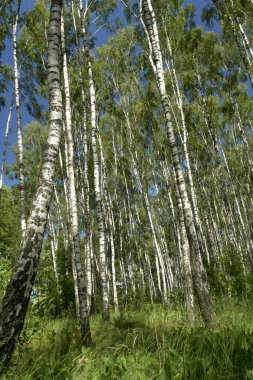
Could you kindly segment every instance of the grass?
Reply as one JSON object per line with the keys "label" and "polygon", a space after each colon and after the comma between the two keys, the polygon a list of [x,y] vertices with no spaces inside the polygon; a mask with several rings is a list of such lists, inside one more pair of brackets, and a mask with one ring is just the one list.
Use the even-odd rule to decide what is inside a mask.
{"label": "grass", "polygon": [[210,379],[221,380],[244,379],[253,380],[253,331],[252,304],[245,302],[237,303],[231,300],[220,302],[216,307],[216,329],[207,332],[200,323],[193,327],[188,326],[182,317],[180,310],[176,308],[166,312],[161,305],[142,305],[139,310],[126,310],[119,315],[113,315],[111,323],[101,323],[99,316],[91,317],[91,323],[93,346],[89,348],[80,348],[79,328],[78,323],[75,319],[69,318],[52,320],[29,317],[27,326],[23,334],[8,371],[0,379],[5,380],[65,379],[74,380],[84,379],[105,380],[138,380],[155,379],[159,380],[176,379]]}

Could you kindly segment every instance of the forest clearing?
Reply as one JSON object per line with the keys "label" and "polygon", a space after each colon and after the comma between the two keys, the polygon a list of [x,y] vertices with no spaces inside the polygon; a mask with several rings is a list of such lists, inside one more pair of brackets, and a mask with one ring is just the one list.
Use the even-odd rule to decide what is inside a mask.
{"label": "forest clearing", "polygon": [[253,379],[253,144],[253,111],[253,0],[247,0],[68,0],[1,0],[0,8],[0,379],[144,379]]}

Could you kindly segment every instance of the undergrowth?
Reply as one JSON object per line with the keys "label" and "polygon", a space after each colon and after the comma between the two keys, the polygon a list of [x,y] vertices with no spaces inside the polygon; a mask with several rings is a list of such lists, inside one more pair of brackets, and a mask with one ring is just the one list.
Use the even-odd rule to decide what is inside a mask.
{"label": "undergrowth", "polygon": [[92,316],[91,321],[93,344],[90,348],[81,348],[78,322],[72,318],[57,319],[53,320],[45,319],[38,319],[29,315],[27,326],[22,334],[19,345],[7,372],[0,379],[5,380],[65,379],[74,380],[84,379],[105,380],[138,380],[155,379],[159,380],[176,379],[210,379],[221,380],[244,379],[253,380],[253,330],[252,303],[236,303],[229,300],[218,304],[216,308],[216,328],[211,331],[206,331],[200,323],[191,328],[182,317],[180,309],[175,308],[167,311],[160,305],[144,305],[138,310],[125,309],[121,314],[113,315],[111,323],[101,323],[99,316]]}

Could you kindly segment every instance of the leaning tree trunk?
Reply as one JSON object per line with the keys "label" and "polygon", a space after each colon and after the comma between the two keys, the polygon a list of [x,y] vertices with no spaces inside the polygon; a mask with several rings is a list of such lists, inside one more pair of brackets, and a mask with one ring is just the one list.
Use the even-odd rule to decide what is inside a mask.
{"label": "leaning tree trunk", "polygon": [[48,76],[49,98],[49,131],[47,141],[47,146],[41,171],[41,178],[39,186],[33,202],[24,240],[23,241],[20,258],[17,264],[13,275],[7,287],[0,309],[0,371],[1,373],[9,362],[23,327],[33,285],[36,277],[46,224],[52,195],[53,191],[55,170],[58,159],[58,153],[60,140],[62,129],[62,96],[60,84],[60,65],[59,58],[61,30],[60,25],[61,18],[62,0],[52,0],[50,12],[50,20],[48,36]]}
{"label": "leaning tree trunk", "polygon": [[152,66],[156,77],[161,98],[161,102],[166,120],[168,137],[171,153],[172,162],[176,177],[176,184],[182,203],[182,210],[184,217],[186,230],[190,245],[193,276],[194,284],[200,309],[205,326],[210,328],[213,324],[212,317],[212,304],[206,280],[206,274],[203,267],[195,226],[193,215],[188,195],[180,161],[179,154],[176,142],[170,109],[170,104],[167,92],[166,91],[164,74],[163,69],[163,63],[157,26],[154,11],[150,0],[141,0],[141,11],[143,3],[143,12],[145,19],[144,27],[146,30],[149,41],[151,59],[153,62]]}

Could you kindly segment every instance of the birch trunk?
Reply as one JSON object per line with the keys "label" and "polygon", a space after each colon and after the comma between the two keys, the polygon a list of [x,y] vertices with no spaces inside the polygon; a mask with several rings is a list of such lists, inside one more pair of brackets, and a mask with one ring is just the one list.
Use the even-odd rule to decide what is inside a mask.
{"label": "birch trunk", "polygon": [[[194,308],[194,294],[193,290],[192,267],[189,242],[187,235],[187,232],[185,224],[184,216],[181,198],[178,189],[175,185],[176,200],[177,200],[179,219],[179,228],[181,244],[180,243],[182,255],[181,259],[182,263],[184,284],[185,303],[187,318],[191,324],[195,321]],[[173,174],[176,184],[176,176],[174,168],[173,170]]]}
{"label": "birch trunk", "polygon": [[249,77],[249,79],[251,83],[252,89],[253,87],[253,74],[252,67],[250,59],[249,54],[247,54],[247,49],[244,43],[243,46],[242,46],[239,38],[237,32],[236,27],[236,23],[230,13],[225,3],[226,14],[228,18],[231,25],[232,30],[238,49],[240,55],[242,60],[245,67],[245,69]]}
{"label": "birch trunk", "polygon": [[71,109],[70,98],[69,80],[65,45],[64,16],[62,11],[61,26],[61,36],[63,59],[63,74],[65,98],[65,107],[66,127],[68,155],[68,188],[70,211],[71,237],[73,246],[73,259],[74,269],[76,272],[77,289],[78,295],[79,313],[81,324],[81,331],[82,339],[85,345],[89,345],[91,342],[91,338],[89,322],[89,315],[87,305],[87,292],[85,278],[82,265],[80,247],[79,230],[78,213],[76,192],[75,185],[74,158],[74,153],[72,131]]}
{"label": "birch trunk", "polygon": [[7,120],[5,132],[4,139],[3,151],[2,158],[2,162],[0,172],[0,205],[1,203],[1,195],[3,183],[3,178],[4,170],[6,159],[6,154],[8,139],[9,129],[12,112],[14,98],[12,98],[12,99],[8,115]]}
{"label": "birch trunk", "polygon": [[17,13],[14,20],[13,27],[13,49],[14,71],[15,98],[16,110],[17,126],[18,140],[17,138],[18,151],[19,175],[20,202],[21,212],[21,224],[22,240],[25,236],[26,226],[26,214],[25,191],[24,167],[23,154],[23,146],[22,137],[21,122],[20,105],[19,82],[19,77],[17,57],[17,44],[16,37],[18,21],[18,16],[20,3],[19,1]]}
{"label": "birch trunk", "polygon": [[[165,269],[164,262],[161,249],[160,244],[157,237],[157,233],[155,229],[151,207],[149,199],[147,192],[144,188],[141,178],[139,169],[137,165],[138,159],[136,152],[132,157],[134,171],[136,176],[137,183],[142,195],[144,205],[148,219],[151,231],[152,240],[154,248],[156,255],[155,263],[156,263],[157,274],[158,286],[160,294],[167,305],[168,302],[167,291],[165,275]],[[131,127],[129,121],[127,113],[125,115],[129,132],[130,138],[130,146],[134,145],[133,144],[133,139],[131,131]],[[163,292],[162,290],[160,278],[160,268],[161,270],[161,274],[163,286]]]}
{"label": "birch trunk", "polygon": [[154,283],[153,276],[152,274],[150,262],[148,254],[145,251],[144,256],[145,254],[146,268],[146,274],[148,282],[149,287],[150,297],[151,304],[153,304],[154,300],[154,298],[156,295]]}
{"label": "birch trunk", "polygon": [[113,213],[112,208],[112,203],[109,192],[107,196],[108,200],[108,211],[109,233],[110,242],[111,250],[111,271],[112,285],[113,297],[114,311],[118,313],[118,298],[116,282],[115,258],[115,246],[114,242],[115,230],[115,225]]}
{"label": "birch trunk", "polygon": [[[96,201],[97,221],[98,225],[99,239],[99,249],[100,255],[99,259],[100,273],[101,284],[102,294],[102,319],[107,322],[110,318],[109,307],[109,300],[107,280],[107,274],[105,248],[105,236],[103,215],[102,202],[101,186],[100,169],[100,163],[99,159],[97,143],[98,141],[97,137],[96,110],[96,96],[90,53],[87,41],[86,40],[86,33],[85,28],[83,24],[84,20],[81,18],[84,43],[84,49],[86,57],[88,69],[89,86],[90,96],[91,120],[91,138],[93,158],[94,174],[95,197]],[[81,1],[80,6],[81,7]]]}
{"label": "birch trunk", "polygon": [[51,251],[52,255],[53,267],[55,278],[57,286],[59,285],[59,274],[57,256],[57,250],[58,248],[57,239],[55,235],[54,227],[51,215],[49,212],[48,221],[49,229],[51,236]]}
{"label": "birch trunk", "polygon": [[64,245],[64,249],[65,253],[68,251],[69,241],[68,236],[68,232],[65,226],[64,225],[63,221],[63,217],[61,209],[60,204],[58,193],[55,185],[54,187],[54,192],[56,204],[57,214],[58,219],[60,223],[60,225],[62,229]]}
{"label": "birch trunk", "polygon": [[93,248],[91,236],[91,227],[90,204],[90,200],[89,193],[90,191],[88,173],[88,134],[86,117],[86,103],[85,96],[83,88],[82,89],[83,113],[83,138],[84,160],[83,178],[84,184],[85,211],[85,228],[86,238],[85,242],[86,262],[87,289],[88,301],[88,307],[91,308],[92,290],[92,269],[91,262],[93,254],[92,250]]}
{"label": "birch trunk", "polygon": [[[110,236],[111,254],[111,265],[112,283],[113,296],[114,310],[116,312],[118,312],[118,300],[116,282],[115,263],[115,249],[114,242],[113,231],[111,228],[110,232]],[[112,221],[111,222],[112,224]]]}
{"label": "birch trunk", "polygon": [[194,220],[191,207],[188,196],[181,166],[178,149],[176,143],[170,110],[170,106],[167,92],[166,91],[163,67],[163,63],[155,15],[150,0],[141,0],[141,10],[143,5],[143,12],[146,23],[146,27],[144,23],[144,28],[146,28],[150,43],[151,51],[153,59],[156,76],[162,104],[167,125],[167,130],[173,165],[176,177],[176,183],[182,203],[182,210],[191,250],[191,258],[194,284],[200,309],[205,326],[210,328],[213,324],[212,317],[212,305],[207,283],[206,274],[204,270],[201,258],[197,236],[196,234]]}
{"label": "birch trunk", "polygon": [[[253,50],[252,48],[249,40],[246,33],[245,32],[241,23],[240,22],[239,17],[236,16],[235,19],[236,23],[243,41],[243,44],[247,53],[248,59],[253,59]],[[235,11],[236,13],[236,10],[234,6],[234,1],[232,0],[230,0],[231,5],[234,12]]]}
{"label": "birch trunk", "polygon": [[0,309],[0,372],[2,372],[9,361],[11,357],[23,327],[33,285],[36,277],[40,254],[42,246],[45,228],[47,221],[49,208],[53,191],[55,170],[58,158],[59,145],[62,129],[62,97],[60,83],[59,57],[60,47],[60,39],[61,33],[60,28],[62,0],[51,0],[50,19],[48,38],[48,76],[49,98],[49,129],[47,141],[47,146],[41,171],[41,180],[31,208],[31,212],[21,250],[21,255],[13,275],[7,287]]}
{"label": "birch trunk", "polygon": [[188,140],[188,133],[186,125],[184,109],[183,108],[183,101],[181,92],[179,87],[179,83],[176,70],[174,64],[172,50],[169,37],[166,32],[167,44],[169,50],[171,71],[172,82],[174,82],[174,90],[177,101],[177,103],[181,118],[181,122],[183,130],[183,147],[184,151],[187,170],[188,177],[189,181],[192,204],[193,214],[195,221],[196,234],[197,234],[199,246],[201,250],[202,254],[202,258],[208,262],[209,254],[204,243],[205,239],[203,232],[199,215],[199,211],[198,209],[196,193],[193,180],[191,165],[190,161],[188,145],[189,145]]}
{"label": "birch trunk", "polygon": [[96,113],[95,98],[95,89],[93,81],[91,66],[91,63],[89,59],[89,68],[90,90],[91,110],[92,140],[93,163],[94,167],[94,177],[95,191],[96,205],[98,226],[99,236],[99,247],[100,257],[99,261],[102,292],[102,316],[104,321],[110,320],[109,309],[109,302],[107,282],[107,270],[106,266],[105,245],[105,237],[103,216],[102,207],[102,196],[101,192],[100,171],[100,166],[98,154],[97,141]]}
{"label": "birch trunk", "polygon": [[104,205],[103,214],[105,215],[108,222],[108,238],[111,249],[111,275],[112,291],[113,297],[114,311],[118,312],[118,299],[116,283],[115,260],[115,247],[114,243],[115,227],[113,215],[112,203],[110,194],[107,186],[106,175],[106,167],[101,138],[100,134],[98,137],[99,147],[101,159],[101,176],[100,174],[101,182],[101,192],[104,191]]}
{"label": "birch trunk", "polygon": [[[82,195],[84,202],[85,237],[85,265],[86,273],[87,295],[87,304],[89,312],[91,311],[92,303],[92,295],[94,297],[92,281],[94,285],[93,275],[94,278],[94,272],[92,271],[93,263],[92,265],[93,255],[93,247],[91,229],[90,202],[89,189],[88,166],[88,133],[87,126],[86,101],[84,89],[84,85],[82,75],[82,71],[80,68],[79,73],[79,77],[81,85],[82,102],[83,118],[83,122],[81,132],[81,140],[80,142],[83,146],[84,161],[83,168],[82,172],[80,164],[80,174],[82,182],[83,182]],[[71,1],[71,10],[75,35],[76,45],[79,50],[80,44],[80,39],[78,35],[75,15],[74,4],[72,0]],[[79,8],[82,9],[82,2],[81,0]],[[93,307],[95,301],[93,299]],[[80,11],[79,14],[80,17]]]}

